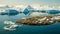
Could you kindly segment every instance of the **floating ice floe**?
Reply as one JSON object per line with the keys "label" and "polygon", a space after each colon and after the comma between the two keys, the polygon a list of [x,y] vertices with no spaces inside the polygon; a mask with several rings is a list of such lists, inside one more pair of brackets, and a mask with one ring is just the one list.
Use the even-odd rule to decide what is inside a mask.
{"label": "floating ice floe", "polygon": [[4,21],[4,24],[16,24],[14,22],[8,21]]}
{"label": "floating ice floe", "polygon": [[12,29],[7,27],[6,25],[4,28],[3,26],[4,30],[15,30],[17,29]]}
{"label": "floating ice floe", "polygon": [[14,22],[10,21],[4,21],[4,24],[7,24],[9,26],[4,26],[3,29],[6,30],[16,30],[17,27],[21,27],[22,25],[15,24]]}

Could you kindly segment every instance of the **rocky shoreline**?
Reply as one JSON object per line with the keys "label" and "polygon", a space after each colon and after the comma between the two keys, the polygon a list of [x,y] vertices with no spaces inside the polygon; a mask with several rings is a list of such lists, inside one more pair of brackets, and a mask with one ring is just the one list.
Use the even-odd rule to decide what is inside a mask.
{"label": "rocky shoreline", "polygon": [[60,22],[60,19],[55,19],[55,16],[36,16],[38,17],[34,17],[23,19],[16,21],[16,23],[24,24],[29,25],[48,25],[53,24],[59,22]]}

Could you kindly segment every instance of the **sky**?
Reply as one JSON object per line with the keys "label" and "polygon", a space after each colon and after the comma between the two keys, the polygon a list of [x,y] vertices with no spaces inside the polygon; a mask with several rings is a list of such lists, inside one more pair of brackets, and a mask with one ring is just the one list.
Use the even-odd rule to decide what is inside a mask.
{"label": "sky", "polygon": [[5,4],[14,5],[25,4],[35,4],[46,5],[60,5],[60,0],[0,0],[0,4]]}

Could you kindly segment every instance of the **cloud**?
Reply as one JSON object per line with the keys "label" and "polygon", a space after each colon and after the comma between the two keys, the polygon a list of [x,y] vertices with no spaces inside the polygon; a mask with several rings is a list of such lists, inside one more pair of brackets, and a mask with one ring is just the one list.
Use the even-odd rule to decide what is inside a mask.
{"label": "cloud", "polygon": [[40,9],[40,5],[38,4],[31,4],[31,5],[34,9],[39,10]]}
{"label": "cloud", "polygon": [[[60,6],[52,6],[46,5],[34,4],[30,4],[32,7],[33,8],[37,10],[60,10]],[[24,9],[29,5],[24,4],[26,5],[23,4],[21,5],[16,5],[15,8],[17,8],[20,9],[18,8]]]}
{"label": "cloud", "polygon": [[55,6],[45,5],[35,4],[31,4],[32,7],[37,10],[59,10],[60,8],[59,9],[60,6]]}
{"label": "cloud", "polygon": [[53,7],[52,7],[45,5],[46,6],[41,6],[41,8],[39,9],[46,10],[51,10],[55,8]]}
{"label": "cloud", "polygon": [[[37,10],[60,10],[60,6],[52,6],[46,5],[34,4],[30,4],[32,7],[33,8]],[[29,5],[27,4],[21,4],[19,5],[7,5],[10,6],[11,8],[12,9],[21,10],[19,9],[23,10]],[[3,7],[8,6],[5,4],[1,5],[0,6],[1,7]]]}

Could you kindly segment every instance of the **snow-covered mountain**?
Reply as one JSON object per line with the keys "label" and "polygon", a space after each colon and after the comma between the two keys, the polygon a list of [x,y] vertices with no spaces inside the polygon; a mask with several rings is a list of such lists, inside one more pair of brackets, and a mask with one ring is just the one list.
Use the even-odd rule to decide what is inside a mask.
{"label": "snow-covered mountain", "polygon": [[[53,12],[57,12],[55,13],[59,12],[60,14],[60,6],[56,7],[55,6],[51,6],[43,5],[45,6],[36,5],[38,6],[34,5],[3,5],[5,6],[1,5],[0,6],[0,14],[2,12],[6,12],[6,10],[16,10],[18,12],[26,14],[24,15],[31,14],[33,12],[40,12],[44,13],[48,12],[46,13]],[[58,12],[58,10],[59,10],[59,11]]]}
{"label": "snow-covered mountain", "polygon": [[18,10],[22,10],[22,11],[26,8],[30,9],[33,10],[31,9],[40,10],[60,10],[60,6],[56,6],[58,7],[54,6],[44,5],[0,5],[0,8],[8,8]]}

